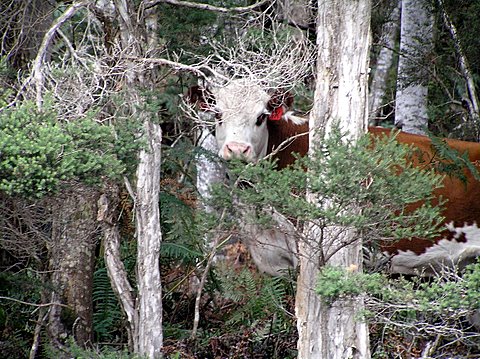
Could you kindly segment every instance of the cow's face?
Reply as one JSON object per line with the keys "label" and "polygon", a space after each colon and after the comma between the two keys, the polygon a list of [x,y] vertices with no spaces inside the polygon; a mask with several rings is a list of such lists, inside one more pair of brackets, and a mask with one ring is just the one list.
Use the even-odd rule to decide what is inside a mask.
{"label": "cow's face", "polygon": [[219,155],[223,158],[227,160],[234,158],[239,158],[249,162],[255,162],[266,155],[268,140],[268,133],[266,123],[268,116],[268,103],[271,97],[257,85],[247,85],[246,82],[237,80],[224,87],[216,88],[212,88],[212,93],[215,99],[215,105],[216,121],[215,132],[219,150]]}
{"label": "cow's face", "polygon": [[213,87],[208,90],[195,87],[190,90],[190,100],[199,104],[202,110],[212,112],[216,117],[215,134],[219,150],[219,156],[227,160],[237,158],[254,163],[266,155],[268,142],[268,132],[266,123],[272,109],[272,103],[271,96],[259,86],[243,80],[234,80],[222,87]]}

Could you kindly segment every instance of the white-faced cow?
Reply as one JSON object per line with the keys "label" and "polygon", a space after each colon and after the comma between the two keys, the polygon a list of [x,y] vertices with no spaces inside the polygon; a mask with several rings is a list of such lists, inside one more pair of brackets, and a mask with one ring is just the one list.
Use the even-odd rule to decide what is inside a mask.
{"label": "white-faced cow", "polygon": [[[275,154],[279,170],[292,163],[295,157],[291,153],[308,154],[308,136],[294,136],[303,133],[308,133],[308,124],[286,111],[293,100],[287,95],[269,94],[258,85],[249,85],[245,80],[234,80],[225,86],[208,90],[203,90],[197,87],[191,89],[190,98],[206,111],[214,111],[217,119],[215,130],[220,156],[225,159],[240,158],[255,163],[290,138],[295,137],[285,148]],[[384,252],[392,255],[390,270],[395,273],[413,274],[435,270],[446,264],[462,266],[480,255],[480,184],[469,171],[465,171],[466,182],[452,176],[444,178],[443,188],[436,190],[435,194],[447,200],[442,214],[445,218],[445,231],[435,241],[418,239],[406,239],[383,247]],[[268,230],[262,229],[257,226],[244,224],[243,228],[247,237],[245,241],[254,261],[261,270],[274,275],[288,268],[296,265],[296,245],[289,234],[287,222],[283,225]],[[434,155],[429,137],[400,133],[396,137],[399,142],[413,145],[423,153],[422,160],[430,161]],[[471,163],[480,163],[480,144],[456,140],[446,140],[447,145],[461,153],[468,152]],[[389,134],[389,130],[371,127],[368,131],[374,135]]]}

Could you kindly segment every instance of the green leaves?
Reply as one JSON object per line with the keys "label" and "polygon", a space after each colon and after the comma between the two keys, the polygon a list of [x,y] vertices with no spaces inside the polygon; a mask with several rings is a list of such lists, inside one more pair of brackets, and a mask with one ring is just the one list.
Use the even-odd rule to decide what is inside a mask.
{"label": "green leaves", "polygon": [[324,266],[320,272],[315,290],[325,301],[330,303],[339,298],[340,297],[350,296],[355,297],[361,294],[370,293],[382,295],[387,279],[378,273],[370,274],[365,274],[357,272],[345,270],[339,267],[329,266]]}
{"label": "green leaves", "polygon": [[[480,297],[480,262],[466,266],[465,274],[461,277],[454,273],[446,273],[426,280],[417,278],[413,281],[408,281],[404,278],[394,279],[389,279],[384,275],[378,273],[368,274],[346,270],[340,267],[328,266],[323,267],[318,278],[315,290],[326,302],[330,303],[341,297],[365,295],[369,306],[377,306],[380,300],[384,308],[391,306],[397,320],[404,319],[408,316],[413,321],[420,317],[449,316],[448,311],[475,311],[479,309]],[[465,312],[458,314],[465,316]]]}
{"label": "green leaves", "polygon": [[4,110],[0,115],[0,190],[10,195],[19,195],[25,197],[40,197],[57,190],[62,181],[76,180],[92,185],[100,182],[103,176],[112,177],[120,175],[124,170],[123,164],[118,160],[113,152],[114,140],[112,128],[102,125],[87,117],[73,122],[63,123],[57,120],[56,113],[46,106],[45,110],[39,112],[31,102],[25,102],[18,107]]}

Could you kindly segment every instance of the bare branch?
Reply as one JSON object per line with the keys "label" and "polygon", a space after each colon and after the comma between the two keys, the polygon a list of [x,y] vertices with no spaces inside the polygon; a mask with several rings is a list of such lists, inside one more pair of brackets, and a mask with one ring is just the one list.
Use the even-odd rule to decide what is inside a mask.
{"label": "bare branch", "polygon": [[45,35],[34,62],[33,67],[32,75],[27,79],[27,83],[33,79],[36,87],[36,103],[38,108],[41,109],[43,104],[43,96],[42,91],[44,82],[43,65],[48,48],[49,47],[54,36],[59,28],[81,8],[88,4],[88,0],[82,0],[72,4],[54,23]]}
{"label": "bare branch", "polygon": [[246,78],[252,83],[267,89],[279,89],[290,90],[300,82],[313,73],[313,68],[315,61],[315,52],[311,43],[301,32],[291,32],[290,29],[274,28],[271,32],[253,36],[249,33],[237,37],[235,48],[216,43],[211,44],[215,51],[209,63],[220,72],[227,74],[231,78]]}
{"label": "bare branch", "polygon": [[209,72],[215,77],[228,82],[228,78],[221,73],[215,70],[215,68],[208,65],[206,61],[200,63],[195,65],[186,65],[182,63],[160,58],[148,58],[128,57],[128,59],[136,62],[140,64],[154,64],[164,66],[168,66],[176,70],[180,71],[191,72],[200,77],[206,79],[208,75],[204,72],[202,70]]}
{"label": "bare branch", "polygon": [[257,3],[248,6],[242,7],[238,7],[228,8],[215,6],[208,4],[177,0],[152,0],[144,3],[145,10],[162,3],[178,6],[186,7],[222,13],[245,13],[256,9],[266,4],[271,2],[271,0],[263,0]]}
{"label": "bare branch", "polygon": [[41,330],[48,316],[48,312],[44,309],[39,311],[37,321],[35,324],[34,334],[33,339],[32,345],[30,350],[29,359],[35,359],[39,346],[40,346]]}
{"label": "bare branch", "polygon": [[59,306],[67,308],[71,308],[67,305],[63,304],[56,302],[55,302],[40,304],[35,303],[27,302],[13,298],[10,297],[0,296],[0,300],[6,300],[11,301],[25,305],[32,306],[34,306],[38,308],[54,306]]}
{"label": "bare branch", "polygon": [[[226,238],[220,242],[221,237],[220,235],[216,235],[211,252],[209,254],[207,262],[201,277],[199,285],[197,290],[195,302],[194,316],[193,329],[192,327],[191,337],[192,339],[196,338],[200,317],[200,303],[202,292],[206,282],[207,276],[215,258],[216,254],[218,250],[222,245],[230,240],[232,235],[231,234]],[[219,224],[223,222],[226,210],[224,210],[219,220]],[[216,233],[213,230],[212,233]]]}
{"label": "bare branch", "polygon": [[262,159],[267,160],[273,157],[279,152],[285,149],[296,139],[300,137],[307,136],[309,135],[310,131],[306,131],[308,132],[299,133],[288,138],[281,143],[275,148],[272,151],[272,152],[267,155]]}

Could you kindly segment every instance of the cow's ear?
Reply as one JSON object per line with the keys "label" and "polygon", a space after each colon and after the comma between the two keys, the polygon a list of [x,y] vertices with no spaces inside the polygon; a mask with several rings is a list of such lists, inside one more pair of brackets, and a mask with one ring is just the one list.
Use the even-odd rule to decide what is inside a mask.
{"label": "cow's ear", "polygon": [[267,105],[269,111],[273,110],[279,107],[283,107],[287,110],[291,108],[293,104],[294,99],[292,93],[288,92],[277,90],[272,95]]}
{"label": "cow's ear", "polygon": [[293,106],[293,95],[289,92],[282,91],[278,90],[279,91],[274,92],[271,97],[267,105],[267,108],[270,113],[269,120],[272,121],[276,121],[280,120],[284,118],[284,114]]}
{"label": "cow's ear", "polygon": [[187,98],[188,102],[193,105],[197,106],[197,108],[201,110],[206,111],[212,110],[215,106],[215,99],[210,91],[200,86],[193,86],[188,89]]}

